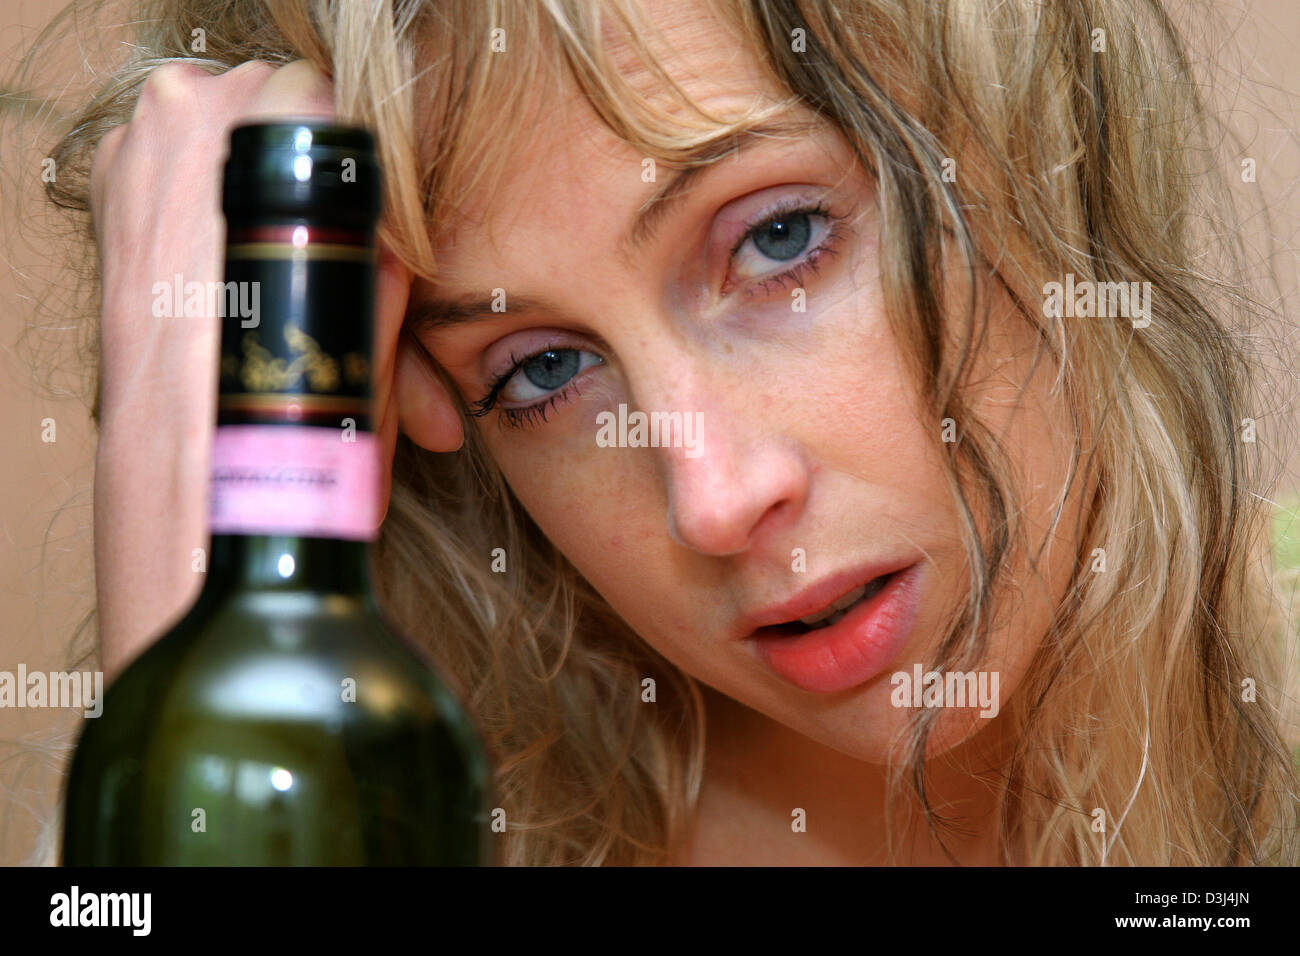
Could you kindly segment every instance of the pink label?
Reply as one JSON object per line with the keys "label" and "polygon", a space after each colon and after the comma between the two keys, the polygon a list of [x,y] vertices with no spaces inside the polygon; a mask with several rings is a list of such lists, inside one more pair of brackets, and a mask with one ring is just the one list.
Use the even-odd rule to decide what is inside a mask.
{"label": "pink label", "polygon": [[348,432],[335,427],[268,425],[227,425],[216,428],[212,454],[210,497],[211,532],[215,534],[277,534],[373,541],[380,522],[380,450],[374,434],[363,431]]}

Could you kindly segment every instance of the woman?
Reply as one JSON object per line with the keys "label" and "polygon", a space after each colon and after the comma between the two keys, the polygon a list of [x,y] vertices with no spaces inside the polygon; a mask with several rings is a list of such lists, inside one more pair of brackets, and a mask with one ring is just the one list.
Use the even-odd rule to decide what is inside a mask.
{"label": "woman", "polygon": [[[249,116],[329,113],[376,128],[388,177],[376,390],[392,472],[387,516],[375,554],[378,591],[397,620],[456,675],[494,752],[508,863],[1238,864],[1296,862],[1296,779],[1286,611],[1270,586],[1265,476],[1253,423],[1268,420],[1256,343],[1268,314],[1240,293],[1230,246],[1207,239],[1227,201],[1197,148],[1212,135],[1182,44],[1158,3],[881,0],[375,2],[291,7],[167,0],[142,19],[135,53],[58,144],[54,201],[93,215],[102,284],[96,539],[100,650],[109,679],[194,595],[187,555],[202,532],[210,392],[196,376],[214,366],[215,331],[142,322],[132,306],[160,275],[220,276],[220,230],[209,204],[226,129]],[[684,425],[658,442],[632,429],[638,412]]]}

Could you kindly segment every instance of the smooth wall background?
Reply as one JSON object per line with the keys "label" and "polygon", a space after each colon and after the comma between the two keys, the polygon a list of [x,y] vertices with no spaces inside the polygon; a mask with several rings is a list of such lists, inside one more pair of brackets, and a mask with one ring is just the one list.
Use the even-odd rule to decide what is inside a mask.
{"label": "smooth wall background", "polygon": [[[62,4],[62,0],[0,0],[0,238],[0,672],[67,670],[69,640],[94,601],[91,527],[94,433],[72,359],[86,332],[69,304],[74,280],[65,269],[58,234],[64,221],[47,210],[40,198],[41,165],[50,141],[50,128],[33,120],[72,109],[123,35],[112,22],[85,25],[82,48],[65,44],[57,57],[40,63],[38,90],[11,87],[16,61]],[[1287,316],[1298,316],[1297,276],[1300,262],[1300,0],[1177,0],[1168,4],[1178,24],[1194,24],[1187,31],[1232,107],[1232,121],[1257,164],[1257,184],[1237,188],[1261,191],[1271,222],[1257,216],[1248,223],[1249,240],[1256,249],[1270,233],[1277,245],[1273,266],[1282,283]],[[40,820],[56,803],[62,764],[54,750],[73,741],[81,718],[78,710],[0,708],[0,865],[32,861]],[[1283,498],[1300,496],[1300,458],[1291,462]],[[35,113],[39,98],[57,96],[50,114]],[[1204,30],[1206,7],[1226,30]],[[36,320],[46,327],[21,339],[25,325]],[[43,313],[34,314],[35,298],[46,297]],[[55,441],[41,440],[53,420]]]}

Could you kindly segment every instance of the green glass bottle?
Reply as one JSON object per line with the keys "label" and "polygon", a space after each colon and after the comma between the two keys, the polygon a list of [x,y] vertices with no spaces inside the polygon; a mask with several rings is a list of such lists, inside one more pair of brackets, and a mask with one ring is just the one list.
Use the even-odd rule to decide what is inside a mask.
{"label": "green glass bottle", "polygon": [[[372,598],[366,553],[380,523],[381,455],[372,429],[371,372],[375,269],[374,231],[382,200],[373,139],[365,130],[306,120],[241,126],[232,132],[222,187],[227,222],[226,280],[207,302],[222,316],[220,392],[212,451],[210,560],[200,597],[178,624],[140,654],[105,692],[101,716],[86,721],[66,779],[62,862],[66,865],[481,865],[493,863],[488,824],[490,767],[477,730],[427,656],[393,631]],[[177,276],[175,303],[191,293]]]}

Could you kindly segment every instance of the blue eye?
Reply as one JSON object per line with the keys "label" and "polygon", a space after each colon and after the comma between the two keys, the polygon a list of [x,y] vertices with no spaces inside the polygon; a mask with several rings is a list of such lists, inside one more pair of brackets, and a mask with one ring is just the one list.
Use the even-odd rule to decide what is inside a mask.
{"label": "blue eye", "polygon": [[[563,385],[577,373],[580,364],[577,351],[570,349],[551,349],[524,360],[518,368],[528,383],[544,391],[551,391]],[[527,400],[530,396],[517,396],[515,400]]]}
{"label": "blue eye", "polygon": [[812,232],[809,214],[798,213],[783,215],[770,219],[764,224],[760,224],[752,234],[754,245],[761,253],[769,258],[781,261],[792,259],[806,249]]}
{"label": "blue eye", "polygon": [[[495,380],[487,396],[473,404],[474,410],[469,413],[476,418],[485,415],[497,404],[499,396],[509,401],[526,402],[540,398],[546,393],[562,388],[586,368],[603,363],[604,359],[595,353],[575,348],[547,345],[542,351],[520,358],[512,354],[510,367]],[[545,420],[547,410],[566,397],[575,388],[571,386],[545,400],[523,408],[504,406],[500,409],[505,423],[518,427],[539,417]]]}
{"label": "blue eye", "polygon": [[[730,251],[729,265],[747,257],[738,255],[751,243],[759,258],[778,263],[794,263],[788,268],[774,273],[759,271],[757,275],[742,276],[747,296],[767,295],[776,286],[799,285],[808,273],[815,273],[823,256],[836,254],[839,232],[835,224],[841,220],[821,204],[790,197],[764,213],[762,218],[749,227]],[[486,397],[472,403],[471,417],[482,417],[497,407],[498,397],[517,402],[540,401],[524,407],[500,406],[502,424],[520,428],[539,419],[545,422],[547,410],[577,393],[573,381],[583,369],[605,362],[601,356],[586,350],[548,343],[542,350],[523,357],[511,356],[511,366],[494,380]],[[543,396],[558,389],[562,390],[548,397]]]}
{"label": "blue eye", "polygon": [[[817,271],[820,258],[827,254],[835,254],[840,232],[837,225],[841,219],[820,204],[811,204],[796,197],[780,203],[747,229],[731,249],[731,259],[740,286],[748,283],[744,296],[750,298],[767,294],[777,287],[788,288],[799,283],[807,273]],[[772,267],[790,262],[791,267],[784,271]]]}

